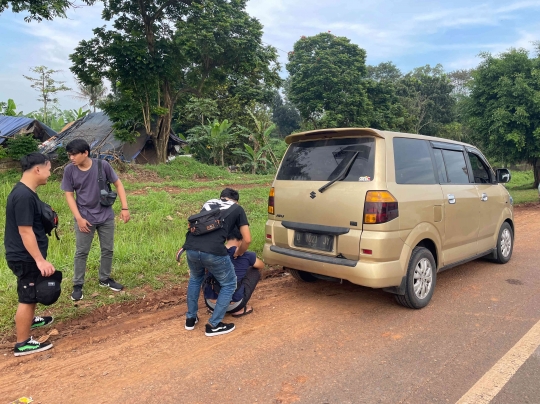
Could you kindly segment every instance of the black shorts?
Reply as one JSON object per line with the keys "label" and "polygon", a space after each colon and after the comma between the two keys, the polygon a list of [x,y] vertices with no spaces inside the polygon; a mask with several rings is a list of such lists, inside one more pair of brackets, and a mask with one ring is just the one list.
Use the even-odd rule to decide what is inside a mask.
{"label": "black shorts", "polygon": [[30,304],[37,303],[35,285],[40,272],[35,262],[12,261],[8,261],[8,266],[17,277],[17,288],[19,303]]}

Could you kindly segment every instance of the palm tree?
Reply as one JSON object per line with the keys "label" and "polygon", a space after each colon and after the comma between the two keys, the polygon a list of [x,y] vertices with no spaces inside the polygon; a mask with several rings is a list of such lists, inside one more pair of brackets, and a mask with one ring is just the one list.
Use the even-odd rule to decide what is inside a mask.
{"label": "palm tree", "polygon": [[75,94],[74,98],[84,100],[89,102],[82,107],[88,105],[93,108],[93,112],[96,112],[96,104],[104,98],[108,90],[106,86],[101,83],[97,85],[85,85],[81,82],[77,83],[78,90]]}

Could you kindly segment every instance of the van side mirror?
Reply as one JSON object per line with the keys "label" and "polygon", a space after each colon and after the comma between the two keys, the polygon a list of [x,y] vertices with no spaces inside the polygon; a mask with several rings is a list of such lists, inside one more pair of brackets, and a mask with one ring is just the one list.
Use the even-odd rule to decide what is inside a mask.
{"label": "van side mirror", "polygon": [[496,172],[496,177],[498,182],[501,183],[508,183],[511,179],[511,172],[507,169],[503,168],[501,169],[497,169]]}

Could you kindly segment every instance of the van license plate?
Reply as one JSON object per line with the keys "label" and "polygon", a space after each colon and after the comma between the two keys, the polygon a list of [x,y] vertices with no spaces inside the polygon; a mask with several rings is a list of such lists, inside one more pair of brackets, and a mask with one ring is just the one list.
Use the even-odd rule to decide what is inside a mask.
{"label": "van license plate", "polygon": [[303,247],[317,250],[330,252],[333,248],[334,236],[305,232],[295,231],[294,240],[294,245],[298,247]]}

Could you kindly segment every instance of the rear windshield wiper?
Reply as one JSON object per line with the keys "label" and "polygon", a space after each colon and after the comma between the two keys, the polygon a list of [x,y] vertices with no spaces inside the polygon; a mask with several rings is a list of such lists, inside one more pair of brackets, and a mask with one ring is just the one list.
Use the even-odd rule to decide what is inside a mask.
{"label": "rear windshield wiper", "polygon": [[337,177],[318,189],[319,192],[322,193],[327,189],[333,184],[338,181],[340,181],[344,179],[347,175],[351,167],[359,153],[359,151],[356,151],[354,155],[353,155],[351,159]]}

